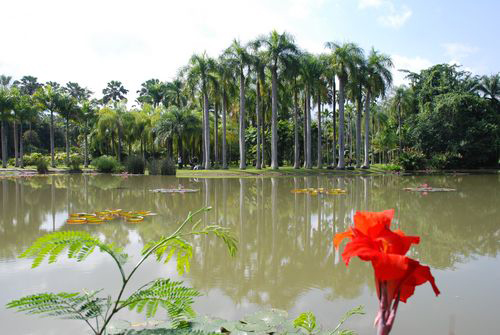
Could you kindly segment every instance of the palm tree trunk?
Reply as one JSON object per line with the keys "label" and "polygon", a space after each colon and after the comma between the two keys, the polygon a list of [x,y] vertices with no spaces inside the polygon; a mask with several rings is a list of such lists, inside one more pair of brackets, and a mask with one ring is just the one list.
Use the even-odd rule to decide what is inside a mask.
{"label": "palm tree trunk", "polygon": [[370,103],[371,95],[369,91],[368,90],[366,94],[365,105],[365,133],[364,154],[364,161],[363,168],[369,168],[370,164],[369,156],[370,132]]}
{"label": "palm tree trunk", "polygon": [[4,120],[2,120],[1,127],[1,137],[2,157],[2,167],[5,168],[7,167],[7,136],[6,132],[7,128],[6,121]]}
{"label": "palm tree trunk", "polygon": [[332,83],[332,94],[333,102],[332,109],[333,113],[332,115],[333,133],[332,154],[332,166],[336,166],[336,85],[335,78],[333,78]]}
{"label": "palm tree trunk", "polygon": [[218,110],[219,106],[217,101],[219,101],[216,98],[214,113],[214,159],[215,165],[218,169],[219,164],[218,147]]}
{"label": "palm tree trunk", "polygon": [[177,134],[178,145],[179,157],[181,158],[181,162],[184,163],[184,152],[183,147],[182,134]]}
{"label": "palm tree trunk", "polygon": [[66,150],[66,166],[69,166],[70,156],[69,137],[69,115],[66,119],[65,132]]}
{"label": "palm tree trunk", "polygon": [[303,167],[306,168],[307,166],[307,142],[308,144],[307,137],[307,124],[308,120],[307,113],[307,106],[306,89],[304,89],[304,94],[303,92],[304,100],[304,109],[303,136],[303,160],[304,158]]}
{"label": "palm tree trunk", "polygon": [[18,142],[18,137],[17,126],[17,122],[15,119],[13,122],[13,137],[14,149],[15,163],[15,167],[18,167],[19,165],[19,161]]}
{"label": "palm tree trunk", "polygon": [[401,110],[401,106],[399,106],[399,118],[398,122],[399,134],[399,144],[398,153],[398,157],[400,157],[402,148],[402,141],[401,137],[402,131],[402,119]]}
{"label": "palm tree trunk", "polygon": [[50,124],[50,141],[51,159],[51,165],[54,169],[55,167],[55,163],[54,144],[54,117],[52,109],[50,112],[51,123]]}
{"label": "palm tree trunk", "polygon": [[84,136],[84,167],[87,168],[88,168],[88,135],[86,131],[87,131],[88,127],[88,123],[86,120],[86,124]]}
{"label": "palm tree trunk", "polygon": [[317,151],[317,168],[320,169],[322,168],[322,134],[321,113],[321,97],[319,87],[318,89],[317,95],[318,119],[318,130]]}
{"label": "palm tree trunk", "polygon": [[[122,156],[122,132],[121,125],[118,125],[118,161],[121,162]],[[153,149],[154,151],[154,142],[152,147]]]}
{"label": "palm tree trunk", "polygon": [[246,169],[246,164],[245,131],[245,89],[244,85],[245,85],[244,79],[243,67],[240,67],[240,95],[239,100],[240,98],[239,133],[239,140],[240,162],[240,169]]}
{"label": "palm tree trunk", "polygon": [[345,149],[344,138],[344,107],[345,102],[344,98],[345,92],[345,82],[343,78],[339,78],[339,159],[338,163],[337,168],[342,170],[345,169],[345,160],[344,153]]}
{"label": "palm tree trunk", "polygon": [[295,169],[299,169],[300,165],[299,160],[300,151],[299,144],[298,123],[298,97],[297,90],[295,87],[294,92],[294,167]]}
{"label": "palm tree trunk", "polygon": [[257,141],[256,162],[256,167],[257,169],[261,169],[261,145],[260,130],[261,126],[260,105],[260,86],[259,77],[257,74],[256,85],[256,109],[257,127],[257,131],[256,133],[257,137]]}
{"label": "palm tree trunk", "polygon": [[225,88],[224,88],[223,93],[223,97],[222,106],[223,110],[222,119],[223,134],[222,141],[222,151],[223,169],[227,169],[228,168],[227,159],[227,149],[226,130],[226,126],[227,100],[227,96]]}
{"label": "palm tree trunk", "polygon": [[262,117],[261,132],[262,149],[261,152],[262,159],[261,160],[261,168],[263,168],[266,166],[265,155],[265,110],[263,109]]}
{"label": "palm tree trunk", "polygon": [[24,168],[24,148],[23,131],[23,124],[21,120],[20,125],[20,130],[19,128],[20,134],[19,140],[20,142],[20,167],[23,168]]}
{"label": "palm tree trunk", "polygon": [[277,142],[278,144],[277,123],[277,98],[278,100],[277,93],[277,69],[275,63],[271,70],[272,74],[272,123],[272,132],[271,161],[271,169],[279,169],[278,162],[278,149]]}
{"label": "palm tree trunk", "polygon": [[205,159],[204,166],[205,169],[209,170],[211,165],[210,162],[210,142],[209,121],[209,106],[208,95],[205,88],[203,91],[204,104],[204,148],[205,156],[204,154]]}
{"label": "palm tree trunk", "polygon": [[306,85],[306,94],[305,92],[306,100],[306,120],[307,118],[306,127],[306,136],[307,140],[306,153],[306,168],[308,169],[312,168],[312,148],[311,129],[311,125],[310,96],[309,89]]}
{"label": "palm tree trunk", "polygon": [[355,155],[356,162],[356,167],[359,168],[361,167],[361,144],[362,138],[361,133],[362,111],[362,107],[361,96],[359,96],[357,100],[356,112],[356,157]]}

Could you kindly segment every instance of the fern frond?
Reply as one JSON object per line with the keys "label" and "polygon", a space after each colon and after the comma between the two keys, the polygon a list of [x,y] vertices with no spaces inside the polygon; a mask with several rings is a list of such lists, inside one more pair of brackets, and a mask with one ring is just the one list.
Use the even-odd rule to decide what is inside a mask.
{"label": "fern frond", "polygon": [[304,312],[299,315],[293,322],[293,324],[295,328],[301,328],[307,331],[308,334],[312,334],[314,330],[315,330],[317,325],[316,323],[316,319],[315,315],[311,312]]}
{"label": "fern frond", "polygon": [[237,245],[238,241],[237,240],[228,228],[223,227],[216,225],[211,225],[206,227],[199,231],[193,231],[192,234],[215,234],[219,238],[223,240],[228,249],[229,255],[234,256],[237,251]]}
{"label": "fern frond", "polygon": [[159,279],[152,282],[142,289],[134,293],[127,299],[121,303],[120,308],[127,307],[131,310],[135,310],[139,313],[145,311],[147,317],[153,317],[156,313],[159,306],[167,310],[169,316],[174,324],[178,325],[189,320],[194,317],[195,313],[191,306],[193,303],[193,297],[200,296],[200,293],[195,289],[182,286],[182,282],[171,281],[170,279]]}
{"label": "fern frond", "polygon": [[177,270],[179,275],[183,275],[185,272],[189,272],[190,268],[190,261],[193,255],[193,249],[190,243],[179,237],[175,237],[170,239],[163,238],[158,241],[146,244],[142,252],[143,256],[155,248],[154,253],[156,257],[157,261],[162,261],[166,264],[171,260],[174,255],[176,256],[177,266]]}
{"label": "fern frond", "polygon": [[68,248],[68,258],[75,258],[78,262],[85,260],[98,246],[101,251],[109,253],[119,261],[123,262],[126,258],[126,254],[122,253],[121,249],[114,246],[103,243],[100,240],[85,232],[77,231],[64,231],[60,232],[56,232],[45,235],[39,238],[25,251],[19,256],[22,258],[33,258],[32,269],[38,266],[48,257],[48,263],[54,263],[59,255]]}
{"label": "fern frond", "polygon": [[69,293],[63,292],[61,293],[43,293],[31,295],[10,302],[5,306],[10,309],[15,309],[19,312],[24,312],[30,314],[42,314],[45,316],[50,316],[68,319],[89,320],[101,315],[106,304],[107,299],[99,298],[95,296],[97,292],[87,293]]}

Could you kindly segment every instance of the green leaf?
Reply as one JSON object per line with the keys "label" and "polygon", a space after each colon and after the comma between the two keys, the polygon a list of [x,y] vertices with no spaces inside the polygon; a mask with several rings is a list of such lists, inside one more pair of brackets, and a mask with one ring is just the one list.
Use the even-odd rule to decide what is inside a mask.
{"label": "green leaf", "polygon": [[339,322],[337,326],[334,330],[332,334],[339,335],[352,335],[357,334],[353,331],[349,330],[342,330],[340,329],[342,326],[351,316],[356,315],[363,315],[365,314],[364,310],[364,306],[360,305],[360,306],[355,307],[350,310],[344,314],[344,315]]}
{"label": "green leaf", "polygon": [[183,275],[185,272],[189,272],[190,268],[190,261],[193,255],[193,249],[190,243],[179,237],[175,237],[170,239],[163,238],[156,242],[146,244],[142,252],[143,256],[144,255],[154,249],[154,253],[158,262],[163,260],[165,264],[169,262],[174,255],[176,256],[177,266],[177,270],[179,275]]}
{"label": "green leaf", "polygon": [[61,232],[56,232],[45,235],[39,238],[26,250],[19,256],[22,258],[33,258],[32,268],[36,268],[48,257],[48,264],[54,263],[62,252],[68,249],[68,258],[75,259],[79,262],[85,260],[98,246],[101,251],[106,252],[122,262],[126,261],[127,255],[123,253],[121,249],[109,244],[102,243],[100,240],[85,232],[77,231],[65,231]]}
{"label": "green leaf", "polygon": [[193,318],[195,314],[192,308],[193,298],[201,295],[196,289],[182,286],[183,282],[176,282],[169,279],[159,279],[150,283],[146,287],[135,292],[127,299],[121,303],[120,308],[127,307],[131,310],[135,310],[140,313],[145,311],[147,317],[153,317],[156,313],[159,306],[166,309],[169,316],[176,327]]}
{"label": "green leaf", "polygon": [[315,315],[311,312],[304,312],[299,315],[294,321],[294,326],[297,328],[301,328],[307,331],[308,334],[311,334],[316,328],[316,319]]}
{"label": "green leaf", "polygon": [[57,294],[51,293],[43,293],[31,295],[10,302],[5,306],[10,309],[15,309],[19,312],[24,312],[30,314],[41,314],[45,316],[51,316],[66,319],[74,319],[85,320],[92,319],[101,315],[107,303],[107,299],[94,297],[98,292],[84,293],[70,293],[62,292]]}
{"label": "green leaf", "polygon": [[223,240],[227,247],[230,255],[233,256],[237,253],[237,245],[238,241],[237,240],[228,228],[223,227],[216,225],[210,225],[199,231],[193,231],[192,234],[200,235],[201,234],[215,234],[219,238]]}

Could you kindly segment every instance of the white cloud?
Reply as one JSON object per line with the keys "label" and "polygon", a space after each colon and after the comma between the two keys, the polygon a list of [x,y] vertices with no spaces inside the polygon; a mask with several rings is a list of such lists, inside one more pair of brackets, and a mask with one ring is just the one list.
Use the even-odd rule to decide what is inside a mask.
{"label": "white cloud", "polygon": [[401,5],[400,7],[396,7],[392,1],[393,0],[359,0],[358,4],[358,8],[362,9],[371,8],[376,8],[380,12],[384,12],[384,14],[379,15],[377,19],[379,23],[385,26],[397,29],[404,25],[412,15],[412,11],[409,7],[405,5]]}
{"label": "white cloud", "polygon": [[445,49],[445,53],[450,59],[450,61],[453,61],[458,63],[462,60],[473,54],[478,52],[479,48],[460,43],[446,43],[442,45]]}
{"label": "white cloud", "polygon": [[407,57],[395,54],[391,56],[394,64],[393,73],[393,85],[397,86],[405,84],[408,84],[408,80],[405,79],[406,74],[398,70],[407,70],[413,72],[418,72],[423,69],[425,69],[433,65],[433,62],[427,59],[420,57]]}
{"label": "white cloud", "polygon": [[237,37],[244,42],[273,30],[286,31],[294,35],[299,45],[317,45],[322,48],[326,38],[310,33],[319,29],[308,23],[318,10],[327,5],[324,0],[294,0],[291,7],[284,6],[280,0],[265,0],[243,1],[220,0],[216,2],[200,0],[170,1],[154,0],[135,1],[131,0],[105,0],[71,1],[57,0],[46,2],[29,0],[25,1],[6,1],[1,10],[9,15],[3,15],[2,26],[10,32],[2,35],[2,51],[0,55],[0,74],[12,75],[16,80],[24,75],[35,75],[41,82],[57,81],[63,84],[69,81],[76,81],[94,91],[97,97],[101,97],[101,91],[109,80],[120,80],[129,91],[128,100],[133,102],[141,83],[151,77],[171,81],[180,67],[186,65],[192,53],[205,51],[215,57]]}
{"label": "white cloud", "polygon": [[383,0],[359,0],[358,7],[361,9],[370,8],[368,7],[373,7],[377,8],[384,4],[387,1]]}
{"label": "white cloud", "polygon": [[398,11],[391,3],[390,7],[391,9],[389,10],[390,14],[379,16],[378,19],[380,23],[386,26],[397,29],[404,25],[407,21],[412,15],[412,11],[406,6],[402,6]]}

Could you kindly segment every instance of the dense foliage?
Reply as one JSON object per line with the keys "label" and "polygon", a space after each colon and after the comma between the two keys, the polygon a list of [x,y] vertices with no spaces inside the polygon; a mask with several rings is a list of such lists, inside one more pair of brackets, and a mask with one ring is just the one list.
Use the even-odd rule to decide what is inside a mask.
{"label": "dense foliage", "polygon": [[478,77],[453,65],[439,64],[416,73],[406,72],[410,85],[392,88],[392,63],[389,57],[373,49],[366,53],[354,43],[326,43],[326,53],[315,55],[300,50],[291,35],[274,31],[245,44],[236,40],[217,58],[211,58],[206,53],[194,55],[170,83],[152,78],[142,83],[135,105],[130,109],[126,99],[128,92],[119,81],[110,81],[99,99],[93,97],[93,92],[71,81],[64,86],[54,82],[38,83],[35,77],[27,76],[15,81],[4,75],[0,89],[0,117],[2,128],[2,162],[5,167],[9,157],[13,157],[12,164],[22,167],[32,162],[26,153],[50,154],[50,166],[69,165],[71,153],[81,155],[85,168],[91,159],[103,155],[114,156],[119,163],[126,162],[128,156],[139,156],[143,162],[167,157],[183,165],[226,168],[231,165],[279,168],[284,165],[313,167],[354,165],[358,167],[404,160],[403,152],[416,149],[424,154],[424,161],[420,168],[494,167],[498,165],[500,134],[499,121],[500,74]]}

